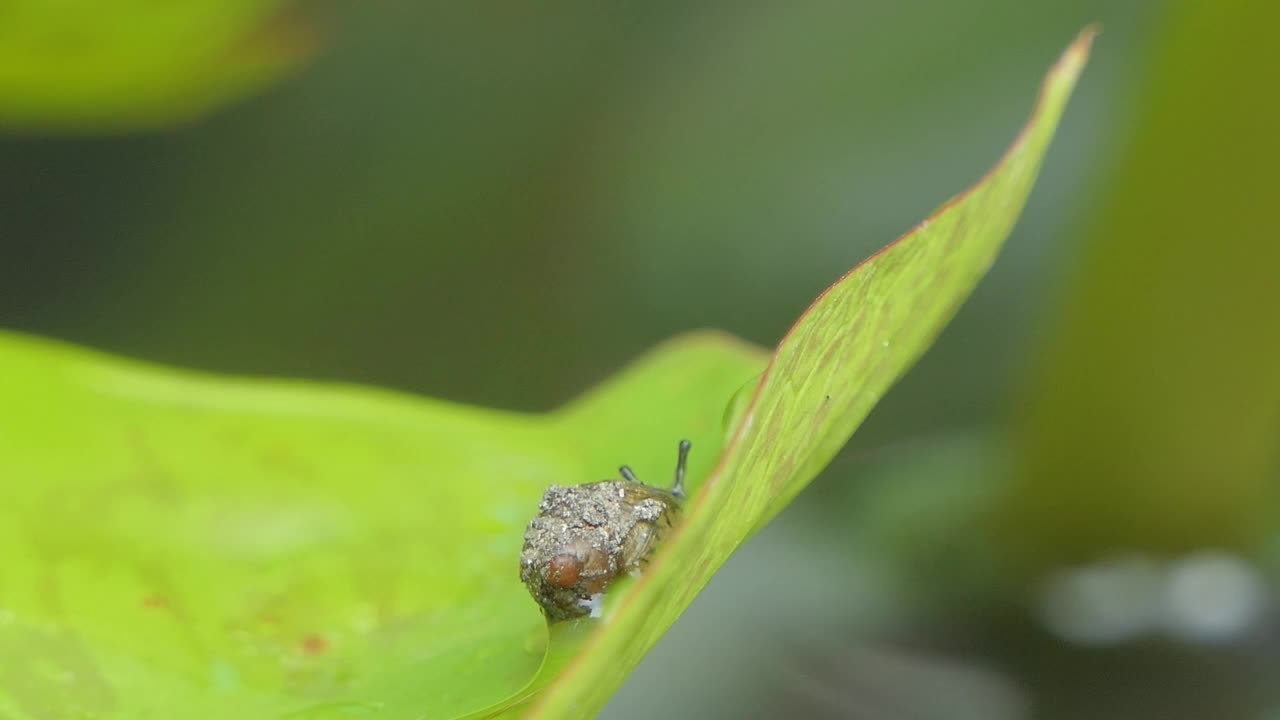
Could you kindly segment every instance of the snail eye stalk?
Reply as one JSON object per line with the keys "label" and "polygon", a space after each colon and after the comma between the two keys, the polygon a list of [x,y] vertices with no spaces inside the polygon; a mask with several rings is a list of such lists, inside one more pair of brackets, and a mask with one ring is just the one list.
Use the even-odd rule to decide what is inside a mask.
{"label": "snail eye stalk", "polygon": [[640,482],[632,469],[628,465],[624,465],[619,468],[620,476],[626,481],[638,483]]}
{"label": "snail eye stalk", "polygon": [[672,493],[677,499],[683,499],[685,495],[684,486],[687,464],[688,455],[691,448],[691,441],[684,439],[680,441],[678,448],[678,456]]}

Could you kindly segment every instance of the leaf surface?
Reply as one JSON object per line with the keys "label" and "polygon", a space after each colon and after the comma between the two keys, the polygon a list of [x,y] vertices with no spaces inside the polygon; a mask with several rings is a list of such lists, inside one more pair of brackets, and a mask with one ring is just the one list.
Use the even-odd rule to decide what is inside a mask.
{"label": "leaf surface", "polygon": [[472,408],[357,387],[210,378],[122,361],[53,343],[0,334],[0,629],[0,717],[18,719],[165,717],[182,708],[182,717],[452,717],[501,701],[525,685],[543,660],[547,632],[540,612],[519,581],[517,561],[523,530],[548,484],[603,479],[623,460],[653,474],[670,468],[676,438],[687,433],[700,447],[692,470],[705,476],[722,441],[725,398],[762,368],[761,352],[723,335],[705,333],[674,340],[559,413],[527,415]]}

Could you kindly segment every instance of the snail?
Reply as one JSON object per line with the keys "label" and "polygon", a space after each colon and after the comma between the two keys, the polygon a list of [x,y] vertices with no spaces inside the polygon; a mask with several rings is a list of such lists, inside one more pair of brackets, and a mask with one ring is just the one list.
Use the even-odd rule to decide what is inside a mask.
{"label": "snail", "polygon": [[638,574],[651,557],[655,548],[677,519],[684,496],[684,479],[691,442],[683,440],[679,442],[674,484],[670,490],[643,484],[626,464],[619,469],[620,478],[572,486],[551,485],[542,496],[538,513],[527,526],[520,561],[520,578],[551,622],[589,615],[598,617],[604,592],[616,578]]}

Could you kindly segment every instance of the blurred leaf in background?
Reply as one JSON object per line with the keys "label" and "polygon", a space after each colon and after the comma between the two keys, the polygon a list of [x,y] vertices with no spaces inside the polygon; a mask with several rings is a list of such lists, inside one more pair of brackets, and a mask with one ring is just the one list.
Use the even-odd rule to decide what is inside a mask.
{"label": "blurred leaf in background", "polygon": [[0,5],[0,127],[7,130],[92,132],[153,129],[192,119],[268,85],[299,65],[311,53],[315,42],[288,0],[183,0],[179,2],[156,2],[148,0],[8,0]]}
{"label": "blurred leaf in background", "polygon": [[1104,207],[1083,229],[1086,244],[1078,267],[1066,279],[1061,313],[1047,325],[1047,348],[1019,428],[1026,455],[1020,483],[1008,498],[1005,536],[1018,553],[1033,556],[1035,566],[1096,559],[1100,554],[1125,548],[1177,553],[1211,545],[1256,553],[1265,539],[1275,534],[1280,488],[1280,240],[1275,218],[1280,147],[1280,95],[1259,90],[1273,86],[1280,67],[1280,51],[1267,30],[1280,22],[1280,5],[1260,2],[1183,3],[1169,19],[1161,45],[1149,65],[1130,141],[1099,187]]}

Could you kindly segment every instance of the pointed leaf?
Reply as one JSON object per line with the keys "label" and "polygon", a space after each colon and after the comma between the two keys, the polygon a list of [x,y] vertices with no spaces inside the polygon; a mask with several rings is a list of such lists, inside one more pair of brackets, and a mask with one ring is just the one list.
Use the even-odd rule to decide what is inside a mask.
{"label": "pointed leaf", "polygon": [[780,343],[715,471],[691,500],[683,524],[643,576],[613,606],[570,663],[553,679],[540,675],[550,686],[526,716],[532,718],[592,717],[739,544],[788,503],[833,457],[883,394],[924,351],[990,265],[1022,209],[1067,100],[1086,61],[1094,32],[1084,31],[1048,75],[1032,117],[1003,159],[979,184],[949,202],[931,218],[846,275],[817,299]]}

